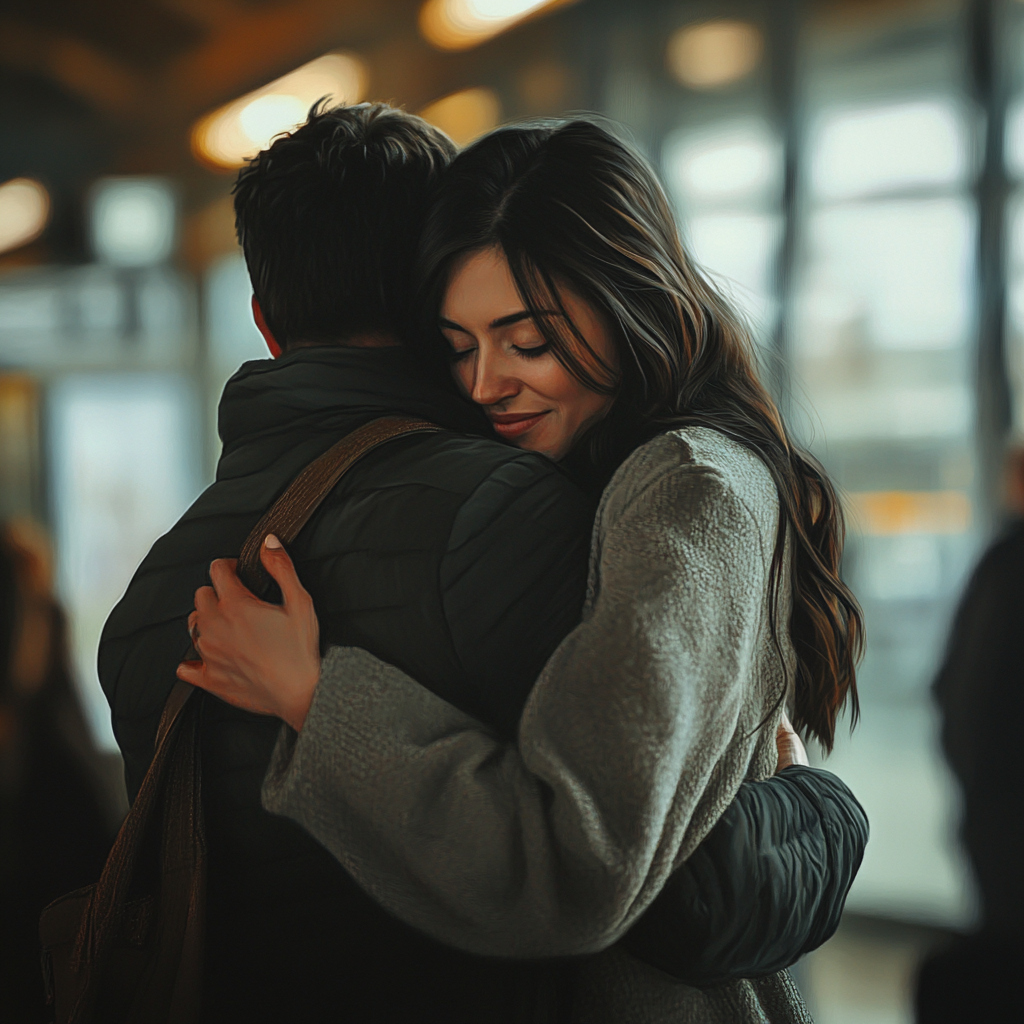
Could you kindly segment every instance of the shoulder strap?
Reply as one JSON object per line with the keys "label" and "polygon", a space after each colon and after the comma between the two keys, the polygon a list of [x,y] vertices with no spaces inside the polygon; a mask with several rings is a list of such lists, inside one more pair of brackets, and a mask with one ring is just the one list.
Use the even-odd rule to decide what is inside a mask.
{"label": "shoulder strap", "polygon": [[425,420],[394,416],[374,420],[348,434],[305,468],[254,527],[243,546],[238,561],[237,571],[243,582],[259,596],[264,597],[276,590],[276,586],[263,567],[260,558],[260,549],[267,535],[273,533],[286,546],[293,541],[340,479],[358,461],[384,443],[409,434],[441,431],[440,427]]}

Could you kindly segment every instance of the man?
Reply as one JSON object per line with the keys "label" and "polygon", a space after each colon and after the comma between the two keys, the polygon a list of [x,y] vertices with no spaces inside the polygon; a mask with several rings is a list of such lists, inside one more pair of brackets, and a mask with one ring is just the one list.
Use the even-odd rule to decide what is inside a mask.
{"label": "man", "polygon": [[[381,104],[313,112],[307,124],[263,153],[240,176],[236,191],[237,226],[253,284],[255,316],[277,360],[246,364],[228,384],[219,410],[223,452],[216,481],[148,555],[107,624],[100,649],[100,669],[133,798],[148,765],[159,714],[187,648],[186,620],[212,558],[235,555],[252,527],[303,467],[355,427],[384,414],[406,414],[433,420],[447,431],[397,440],[373,452],[344,478],[291,548],[298,570],[315,601],[324,643],[358,645],[402,668],[435,692],[511,737],[530,686],[552,650],[579,620],[595,502],[552,462],[494,441],[480,413],[414,360],[400,342],[408,333],[413,258],[430,187],[454,154],[452,143],[420,120]],[[367,897],[331,857],[296,825],[263,812],[259,792],[279,725],[209,700],[203,705],[203,798],[209,855],[206,1014],[209,1020],[542,1021],[567,1019],[573,964],[490,961],[447,949],[390,917]],[[702,923],[715,935],[717,957],[701,967],[705,981],[735,970],[775,971],[832,929],[864,843],[859,818],[830,776],[750,787],[692,862],[706,865],[698,897],[692,866],[677,875],[636,936],[636,953],[682,977],[707,953]],[[784,871],[782,848],[795,843],[804,856],[846,860],[816,887],[800,883],[800,865]],[[780,926],[759,933],[784,936],[786,948],[755,949],[744,943],[753,917],[766,913]],[[824,843],[825,815],[853,820],[840,843]]]}

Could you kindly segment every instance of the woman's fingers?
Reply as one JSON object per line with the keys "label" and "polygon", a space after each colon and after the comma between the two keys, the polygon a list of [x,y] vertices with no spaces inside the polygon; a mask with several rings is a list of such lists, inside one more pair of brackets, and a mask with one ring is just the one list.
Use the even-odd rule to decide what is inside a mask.
{"label": "woman's fingers", "polygon": [[237,559],[216,559],[211,563],[209,572],[212,585],[218,599],[235,598],[252,595],[236,575]]}
{"label": "woman's fingers", "polygon": [[205,689],[203,674],[203,661],[182,661],[178,666],[176,672],[177,678],[190,684]]}
{"label": "woman's fingers", "polygon": [[290,557],[277,537],[270,533],[265,539],[260,551],[261,560],[267,571],[278,584],[281,590],[285,608],[308,601],[309,596],[298,577]]}
{"label": "woman's fingers", "polygon": [[776,741],[779,759],[777,770],[779,771],[794,764],[808,766],[809,760],[805,746],[793,726],[784,710],[777,729]]}

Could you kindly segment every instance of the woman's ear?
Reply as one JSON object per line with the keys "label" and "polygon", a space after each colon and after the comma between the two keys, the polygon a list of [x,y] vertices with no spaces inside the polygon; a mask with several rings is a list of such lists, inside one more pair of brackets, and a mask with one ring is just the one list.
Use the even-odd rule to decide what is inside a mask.
{"label": "woman's ear", "polygon": [[260,304],[254,294],[251,301],[254,320],[257,327],[262,335],[273,358],[279,358],[282,354],[282,348],[267,325]]}

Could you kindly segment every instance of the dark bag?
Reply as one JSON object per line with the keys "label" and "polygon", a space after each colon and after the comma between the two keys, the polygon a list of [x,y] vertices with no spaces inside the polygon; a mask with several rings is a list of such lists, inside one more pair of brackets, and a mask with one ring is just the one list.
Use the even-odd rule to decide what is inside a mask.
{"label": "dark bag", "polygon": [[[41,913],[40,928],[44,973],[57,1024],[188,1024],[200,1020],[206,868],[202,811],[199,733],[202,703],[191,686],[178,681],[167,700],[158,729],[154,757],[137,796],[117,836],[99,882],[55,900]],[[273,533],[286,545],[292,542],[334,486],[354,463],[383,443],[408,434],[437,431],[441,428],[425,421],[386,416],[353,431],[307,467],[262,518],[247,538],[239,558],[238,574],[259,596],[272,596],[277,587],[258,559],[265,535]]]}

